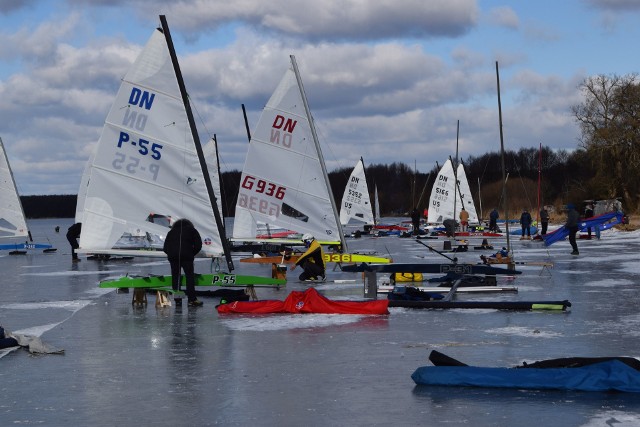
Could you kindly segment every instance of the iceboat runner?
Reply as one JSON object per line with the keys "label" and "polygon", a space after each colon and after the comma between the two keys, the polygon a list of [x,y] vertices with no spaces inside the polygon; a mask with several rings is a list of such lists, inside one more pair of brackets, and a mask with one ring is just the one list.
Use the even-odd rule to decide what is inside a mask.
{"label": "iceboat runner", "polygon": [[[264,277],[230,274],[234,267],[205,156],[199,138],[188,97],[165,17],[160,15],[161,28],[157,28],[124,78],[108,116],[87,172],[87,182],[82,213],[82,229],[79,253],[122,255],[167,258],[161,247],[171,222],[184,217],[192,222],[203,238],[202,249],[198,256],[212,259],[213,274],[196,275],[196,285],[236,286],[253,285],[283,285],[284,281]],[[101,283],[100,287],[147,288],[170,288],[171,276],[155,276],[143,277],[128,276]],[[226,262],[227,272],[221,272],[219,262]],[[144,236],[142,243],[131,236]]]}
{"label": "iceboat runner", "polygon": [[55,251],[49,243],[38,243],[34,242],[30,232],[26,223],[26,219],[15,181],[1,137],[0,140],[0,198],[2,201],[2,206],[0,206],[0,250],[9,250],[13,254],[26,254],[28,250],[42,249],[46,252]]}
{"label": "iceboat runner", "polygon": [[[332,192],[324,160],[296,61],[292,54],[290,65],[264,109],[251,138],[241,178],[235,214],[232,240],[240,244],[250,242],[302,246],[302,240],[289,238],[267,239],[259,238],[258,225],[265,224],[280,229],[294,231],[297,235],[312,234],[321,244],[338,249],[335,254],[328,254],[329,261],[346,262],[390,262],[387,258],[358,254],[349,254],[335,201]],[[279,262],[281,257],[275,256],[260,260],[252,258],[246,261],[269,263]]]}

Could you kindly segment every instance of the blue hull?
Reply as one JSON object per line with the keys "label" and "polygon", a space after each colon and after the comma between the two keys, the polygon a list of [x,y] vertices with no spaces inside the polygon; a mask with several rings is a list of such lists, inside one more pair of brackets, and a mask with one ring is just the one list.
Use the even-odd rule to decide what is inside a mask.
{"label": "blue hull", "polygon": [[48,249],[52,248],[52,244],[32,243],[12,243],[10,244],[0,244],[0,250],[19,250],[40,249]]}
{"label": "blue hull", "polygon": [[524,389],[542,390],[546,389],[592,391],[615,391],[640,393],[640,372],[624,363],[617,360],[610,360],[590,365],[573,368],[500,368],[461,366],[427,366],[418,368],[412,375],[414,382],[419,385],[460,386]]}
{"label": "blue hull", "polygon": [[[510,233],[508,234],[513,235],[522,236],[522,229],[519,225],[517,226],[510,226]],[[533,226],[529,226],[530,236],[534,236],[538,231],[537,227]]]}

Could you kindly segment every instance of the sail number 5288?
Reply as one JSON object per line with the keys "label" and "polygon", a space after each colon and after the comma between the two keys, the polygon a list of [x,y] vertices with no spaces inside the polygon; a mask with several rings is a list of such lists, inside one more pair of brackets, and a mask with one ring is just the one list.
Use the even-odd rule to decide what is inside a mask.
{"label": "sail number 5288", "polygon": [[261,194],[277,198],[278,200],[282,200],[285,195],[286,188],[264,180],[260,179],[256,179],[254,176],[246,175],[242,183],[242,188]]}

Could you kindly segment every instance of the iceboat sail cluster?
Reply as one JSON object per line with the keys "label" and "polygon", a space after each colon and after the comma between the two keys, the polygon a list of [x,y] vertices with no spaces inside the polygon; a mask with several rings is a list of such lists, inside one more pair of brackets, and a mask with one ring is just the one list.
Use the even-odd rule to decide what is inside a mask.
{"label": "iceboat sail cluster", "polygon": [[239,241],[256,241],[259,233],[258,226],[266,224],[273,227],[294,231],[301,234],[310,233],[323,242],[345,243],[336,208],[328,181],[326,169],[306,100],[294,57],[292,55],[291,64],[266,105],[252,135],[241,179],[234,222],[233,239]]}
{"label": "iceboat sail cluster", "polygon": [[353,170],[350,176],[344,192],[340,209],[340,224],[347,225],[352,221],[367,224],[374,224],[374,219],[365,173],[363,160],[361,157]]}
{"label": "iceboat sail cluster", "polygon": [[163,256],[162,244],[171,223],[180,218],[190,219],[203,238],[202,255],[210,257],[228,255],[224,230],[214,195],[203,152],[199,141],[166,21],[161,15],[162,28],[155,31],[124,78],[106,120],[86,177],[86,190],[81,220],[83,224],[79,252]]}
{"label": "iceboat sail cluster", "polygon": [[[469,215],[469,223],[473,224],[478,222],[477,212],[475,207],[466,175],[462,163],[459,164],[455,174],[451,160],[449,158],[445,163],[437,175],[435,183],[432,189],[428,211],[428,223],[441,224],[444,220],[449,219],[459,220],[459,214],[463,206]],[[456,177],[458,182],[458,188],[456,188]]]}

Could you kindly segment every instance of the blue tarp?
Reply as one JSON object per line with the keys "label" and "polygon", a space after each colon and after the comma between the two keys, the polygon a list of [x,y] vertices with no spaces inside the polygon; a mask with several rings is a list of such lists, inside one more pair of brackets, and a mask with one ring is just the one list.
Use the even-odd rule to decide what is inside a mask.
{"label": "blue tarp", "polygon": [[[612,227],[617,224],[622,222],[624,214],[621,212],[617,211],[607,213],[579,221],[578,226],[580,231],[585,231],[589,228],[594,229],[597,225],[602,231]],[[549,246],[557,241],[564,240],[569,234],[568,230],[564,225],[552,232],[542,236],[546,246]]]}
{"label": "blue tarp", "polygon": [[611,360],[585,366],[573,368],[502,368],[462,366],[427,366],[418,368],[412,375],[414,382],[419,385],[458,386],[527,389],[549,389],[591,391],[605,391],[640,392],[640,371],[633,368],[618,360]]}

